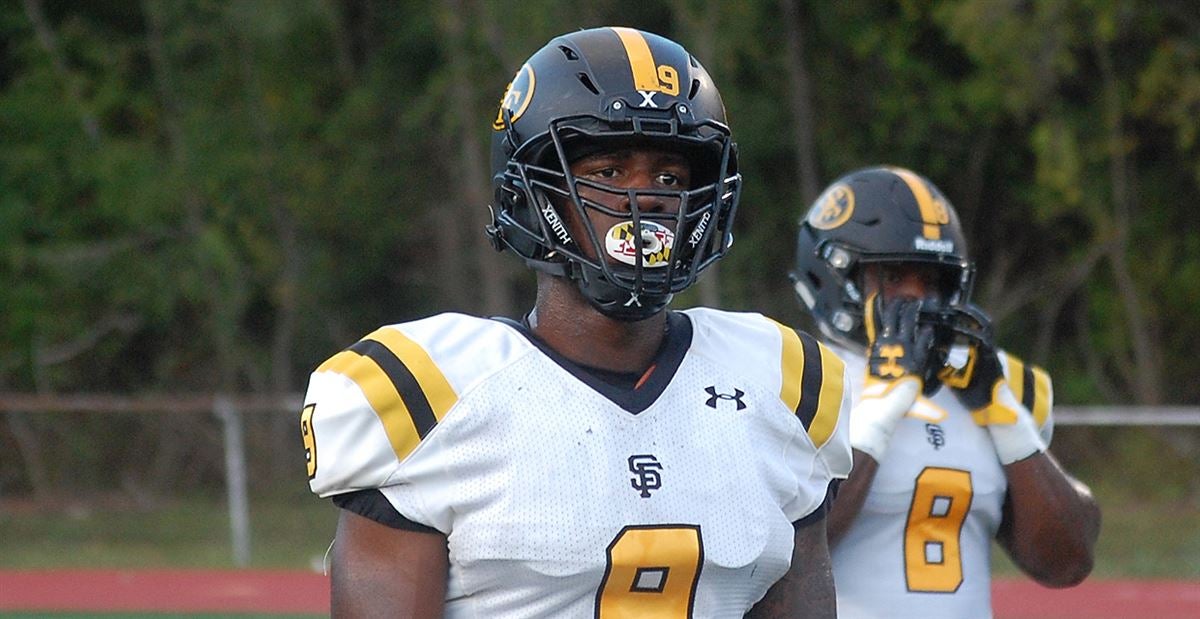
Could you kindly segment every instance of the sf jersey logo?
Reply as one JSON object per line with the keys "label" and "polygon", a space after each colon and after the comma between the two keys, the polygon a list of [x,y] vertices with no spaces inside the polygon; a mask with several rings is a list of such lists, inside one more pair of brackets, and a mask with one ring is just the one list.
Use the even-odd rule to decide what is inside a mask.
{"label": "sf jersey logo", "polygon": [[641,498],[650,498],[652,490],[657,490],[661,488],[661,476],[659,472],[663,467],[654,455],[647,454],[631,455],[628,459],[628,470],[635,475],[631,480],[631,486],[640,493]]}

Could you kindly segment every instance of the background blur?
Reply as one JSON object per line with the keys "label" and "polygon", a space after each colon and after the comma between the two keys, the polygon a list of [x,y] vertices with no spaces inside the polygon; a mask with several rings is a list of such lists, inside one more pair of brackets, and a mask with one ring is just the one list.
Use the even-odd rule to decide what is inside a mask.
{"label": "background blur", "polygon": [[[957,206],[979,267],[976,299],[994,315],[1004,347],[1052,371],[1058,405],[1196,405],[1200,396],[1200,15],[1193,0],[894,0],[889,1],[695,0],[471,2],[467,0],[109,1],[0,0],[0,473],[0,567],[75,565],[229,565],[224,426],[210,410],[214,393],[260,403],[242,406],[256,565],[307,567],[330,543],[333,508],[308,495],[294,399],[312,367],[378,326],[447,310],[516,316],[531,306],[533,277],[510,256],[493,252],[482,234],[489,199],[488,128],[500,95],[524,59],[557,33],[600,25],[635,26],[677,39],[705,64],[724,96],[746,177],[734,252],[677,302],[763,312],[807,328],[788,281],[796,221],[821,188],[848,170],[881,162],[909,167],[930,177]],[[1053,450],[1069,469],[1096,489],[1106,513],[1098,575],[1200,576],[1200,438],[1195,427],[1059,427]]]}

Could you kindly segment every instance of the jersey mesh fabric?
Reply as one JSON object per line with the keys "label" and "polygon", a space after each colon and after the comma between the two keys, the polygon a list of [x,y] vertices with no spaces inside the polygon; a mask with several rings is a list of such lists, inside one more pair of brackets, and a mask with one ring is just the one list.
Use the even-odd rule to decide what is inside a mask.
{"label": "jersey mesh fabric", "polygon": [[[612,546],[645,529],[651,542],[672,531],[698,529],[701,548],[649,551],[681,579],[690,562],[702,561],[692,603],[696,617],[741,617],[788,568],[792,545],[792,523],[820,505],[831,477],[846,473],[812,448],[800,423],[779,399],[779,330],[763,317],[689,313],[694,325],[693,344],[671,381],[651,406],[636,416],[593,390],[544,355],[508,325],[460,316],[427,319],[458,322],[457,331],[476,330],[474,337],[457,337],[456,348],[433,336],[446,327],[409,323],[396,327],[423,346],[457,391],[457,404],[395,469],[380,490],[403,516],[447,533],[451,560],[446,617],[594,617]],[[716,353],[707,339],[712,321],[723,322],[719,329],[741,346]],[[845,432],[837,432],[826,447],[833,454],[849,453]],[[713,400],[706,388],[742,397]],[[320,451],[323,428],[315,424]],[[614,590],[617,596],[631,596],[627,588]],[[459,368],[467,356],[471,369]]]}

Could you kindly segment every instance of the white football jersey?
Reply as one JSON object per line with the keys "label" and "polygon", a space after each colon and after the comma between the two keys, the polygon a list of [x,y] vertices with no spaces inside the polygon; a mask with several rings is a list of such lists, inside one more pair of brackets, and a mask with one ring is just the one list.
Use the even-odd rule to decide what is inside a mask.
{"label": "white football jersey", "polygon": [[584,373],[512,324],[451,313],[382,328],[322,364],[312,375],[301,420],[312,490],[322,497],[375,488],[403,518],[447,534],[450,560],[446,617],[741,617],[790,566],[795,521],[822,514],[831,480],[847,476],[850,466],[847,383],[841,360],[813,338],[759,315],[695,309],[669,314],[671,329],[650,376],[636,389],[616,388]]}
{"label": "white football jersey", "polygon": [[[943,386],[930,397],[921,396],[896,428],[862,508],[844,537],[832,549],[839,617],[854,619],[881,618],[959,619],[991,618],[990,587],[990,544],[1000,526],[1008,482],[986,427],[979,426],[949,388]],[[1033,414],[1048,445],[1053,429],[1051,384],[1047,373],[1000,353],[1001,363],[1013,392]],[[865,355],[838,347],[837,352],[845,360],[855,402],[861,396],[866,369]]]}

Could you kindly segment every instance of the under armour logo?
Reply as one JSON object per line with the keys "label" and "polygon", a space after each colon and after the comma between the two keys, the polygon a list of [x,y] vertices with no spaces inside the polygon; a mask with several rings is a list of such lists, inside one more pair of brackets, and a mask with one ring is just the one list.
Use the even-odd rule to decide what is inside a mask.
{"label": "under armour logo", "polygon": [[639,491],[642,498],[649,498],[651,490],[661,489],[661,476],[659,472],[663,467],[654,455],[647,454],[631,455],[628,459],[628,470],[636,476],[631,479],[631,485],[634,489]]}
{"label": "under armour logo", "polygon": [[711,408],[717,408],[717,400],[731,400],[736,402],[736,410],[742,410],[746,408],[746,404],[742,401],[742,397],[745,395],[743,391],[735,388],[733,394],[718,393],[714,386],[709,386],[704,389],[710,395],[705,404]]}
{"label": "under armour logo", "polygon": [[928,423],[925,426],[928,442],[933,446],[935,450],[939,449],[945,445],[945,435],[943,430],[940,425]]}
{"label": "under armour logo", "polygon": [[642,91],[638,90],[639,94],[643,97],[643,101],[637,106],[642,107],[658,108],[659,107],[653,98],[657,91]]}

